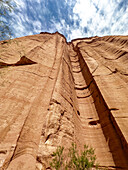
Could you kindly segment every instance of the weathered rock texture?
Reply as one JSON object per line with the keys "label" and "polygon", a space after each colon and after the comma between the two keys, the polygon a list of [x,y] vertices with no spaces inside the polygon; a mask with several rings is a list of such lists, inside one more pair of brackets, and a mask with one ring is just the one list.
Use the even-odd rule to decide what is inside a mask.
{"label": "weathered rock texture", "polygon": [[96,37],[74,40],[70,43],[67,43],[65,38],[58,33],[52,34],[45,33],[37,35],[28,36],[8,41],[1,41],[0,44],[0,166],[2,170],[8,169],[9,170],[41,170],[49,168],[49,162],[52,153],[58,145],[63,145],[68,149],[73,141],[81,151],[84,144],[87,144],[95,149],[97,160],[101,167],[108,167],[108,169],[128,169],[128,36],[116,36]]}

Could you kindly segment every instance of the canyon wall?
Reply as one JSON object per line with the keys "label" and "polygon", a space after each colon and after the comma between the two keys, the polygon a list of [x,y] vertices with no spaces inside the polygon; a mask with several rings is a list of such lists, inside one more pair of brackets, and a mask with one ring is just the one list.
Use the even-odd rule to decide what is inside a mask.
{"label": "canyon wall", "polygon": [[3,170],[41,170],[50,169],[49,163],[52,153],[56,150],[57,146],[63,146],[67,149],[71,146],[72,142],[76,143],[79,149],[82,150],[85,143],[95,149],[97,160],[101,167],[112,169],[128,169],[128,98],[128,36],[116,36],[94,37],[73,40],[67,44],[65,37],[58,33],[51,34],[47,33],[42,33],[38,35],[28,36],[6,41],[0,41],[0,169]]}

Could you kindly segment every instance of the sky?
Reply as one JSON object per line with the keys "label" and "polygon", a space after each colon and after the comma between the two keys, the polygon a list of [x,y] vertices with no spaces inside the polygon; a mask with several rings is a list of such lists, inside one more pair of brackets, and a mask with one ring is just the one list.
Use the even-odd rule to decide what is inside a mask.
{"label": "sky", "polygon": [[13,31],[13,38],[18,37],[29,35],[38,34],[41,32],[48,32],[52,33],[57,31],[64,35],[67,39],[67,41],[77,38],[90,37],[94,36],[117,35],[128,35],[128,0],[16,0],[17,7],[13,13],[12,13],[10,18],[8,22]]}

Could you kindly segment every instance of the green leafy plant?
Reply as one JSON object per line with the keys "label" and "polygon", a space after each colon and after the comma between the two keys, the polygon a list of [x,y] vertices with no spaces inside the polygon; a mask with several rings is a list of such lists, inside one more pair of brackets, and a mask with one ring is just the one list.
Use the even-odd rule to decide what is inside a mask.
{"label": "green leafy plant", "polygon": [[9,19],[10,15],[10,14],[14,9],[16,6],[16,2],[15,4],[14,0],[0,0],[0,40],[10,39],[11,37],[11,29],[9,25],[8,24],[7,19]]}
{"label": "green leafy plant", "polygon": [[[67,161],[66,159],[66,163],[64,163],[64,158],[63,153],[64,147],[59,146],[56,151],[57,152],[53,152],[52,156],[53,156],[52,162],[50,164],[51,167],[57,170],[61,169],[62,170],[86,170],[91,168],[94,167],[95,163],[96,159],[96,155],[94,153],[94,149],[92,148],[90,148],[86,145],[84,145],[84,151],[79,154],[78,153],[76,144],[73,143],[71,147],[70,149],[69,147],[69,151],[67,156],[66,154]],[[98,168],[98,163],[95,167],[97,170]]]}
{"label": "green leafy plant", "polygon": [[57,170],[59,170],[63,165],[63,154],[62,156],[64,148],[64,147],[59,146],[56,151],[57,152],[53,152],[52,156],[54,157],[51,163],[50,162],[50,166],[56,169]]}

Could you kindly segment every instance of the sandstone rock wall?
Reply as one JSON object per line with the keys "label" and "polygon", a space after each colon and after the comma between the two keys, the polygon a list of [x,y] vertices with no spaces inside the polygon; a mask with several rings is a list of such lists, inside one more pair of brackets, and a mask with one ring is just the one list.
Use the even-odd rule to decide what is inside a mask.
{"label": "sandstone rock wall", "polygon": [[63,145],[67,150],[74,141],[81,151],[84,144],[87,144],[95,149],[97,160],[101,167],[106,167],[109,169],[128,169],[128,108],[127,104],[128,98],[128,36],[116,36],[96,37],[72,40],[70,43],[67,43],[65,38],[60,33],[51,34],[43,33],[38,35],[28,36],[7,41],[0,41],[0,119],[0,168],[4,170],[16,170],[20,169],[29,170],[41,170],[50,168],[49,163],[53,151],[55,151],[57,146]]}

